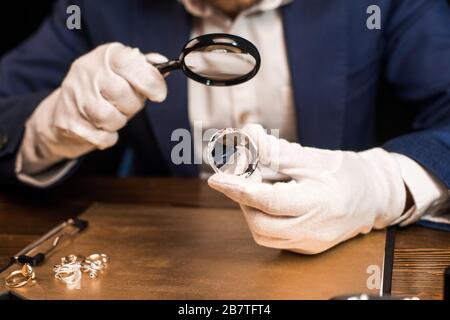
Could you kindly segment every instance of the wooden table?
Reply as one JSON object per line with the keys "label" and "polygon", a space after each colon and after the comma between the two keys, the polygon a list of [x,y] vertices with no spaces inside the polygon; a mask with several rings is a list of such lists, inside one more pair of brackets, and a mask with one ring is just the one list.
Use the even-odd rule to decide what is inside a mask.
{"label": "wooden table", "polygon": [[[137,178],[118,179],[114,178],[84,178],[75,180],[52,191],[40,191],[24,192],[16,190],[0,191],[0,262],[4,261],[61,221],[83,212],[92,202],[148,204],[153,205],[213,208],[236,208],[236,204],[209,188],[205,182],[195,179]],[[397,230],[395,245],[392,284],[392,295],[414,295],[424,299],[442,299],[443,271],[450,263],[450,234],[416,226]]]}

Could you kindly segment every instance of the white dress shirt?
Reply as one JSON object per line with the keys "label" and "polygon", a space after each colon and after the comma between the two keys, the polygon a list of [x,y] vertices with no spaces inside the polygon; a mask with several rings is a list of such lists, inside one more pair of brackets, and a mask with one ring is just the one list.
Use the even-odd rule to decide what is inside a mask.
{"label": "white dress shirt", "polygon": [[[280,0],[265,0],[242,12],[233,20],[200,0],[180,0],[194,17],[191,38],[204,34],[215,33],[227,33],[237,35],[249,40],[259,49],[262,59],[260,70],[253,80],[239,85],[228,87],[208,87],[192,80],[188,80],[189,114],[191,127],[201,126],[204,131],[210,131],[204,133],[203,145],[197,142],[195,152],[198,159],[202,156],[202,150],[206,150],[206,145],[213,130],[208,129],[240,128],[249,123],[260,123],[268,130],[276,130],[279,137],[293,142],[297,141],[296,118],[290,74],[283,34],[283,22],[278,7],[290,1]],[[201,171],[204,178],[213,172],[206,161],[202,161]]]}
{"label": "white dress shirt", "polygon": [[[193,18],[192,37],[210,33],[231,33],[248,39],[258,47],[262,57],[261,72],[251,81],[234,87],[208,87],[191,80],[188,81],[188,104],[189,118],[192,129],[201,126],[203,133],[209,129],[219,129],[229,127],[239,128],[248,123],[258,123],[269,129],[277,129],[280,137],[297,143],[296,119],[293,92],[285,43],[282,19],[279,8],[292,0],[263,0],[241,13],[233,20],[212,7],[204,0],[180,0]],[[403,155],[394,154],[400,164],[402,176],[414,199],[414,206],[397,221],[403,225],[412,223],[427,214],[427,219],[446,223],[446,219],[435,215],[449,200],[449,191],[439,181],[413,160]],[[31,161],[24,158],[26,148],[33,148],[32,141],[23,141],[17,162],[17,175],[23,182],[41,187],[61,178],[68,166],[37,176],[30,175],[20,169],[22,161]],[[204,164],[201,167],[202,177],[208,176],[211,172],[210,167]],[[195,152],[199,160],[206,143],[197,145]],[[32,159],[36,163],[45,159]],[[210,137],[205,136],[204,141]]]}

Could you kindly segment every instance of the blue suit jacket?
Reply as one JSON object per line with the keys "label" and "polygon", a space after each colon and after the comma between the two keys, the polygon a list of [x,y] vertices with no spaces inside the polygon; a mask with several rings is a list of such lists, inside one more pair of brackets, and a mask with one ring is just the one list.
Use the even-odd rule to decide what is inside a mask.
{"label": "blue suit jacket", "polygon": [[[294,89],[299,139],[302,144],[319,148],[361,150],[380,145],[390,151],[402,153],[416,160],[438,177],[450,188],[450,10],[445,0],[295,0],[282,9],[288,55]],[[159,52],[171,58],[176,58],[190,35],[190,17],[178,1],[118,0],[77,1],[59,0],[54,11],[37,33],[2,59],[0,66],[0,133],[7,142],[0,151],[0,174],[3,181],[15,181],[14,160],[23,135],[25,121],[44,97],[60,85],[71,64],[76,58],[103,43],[116,41],[139,48],[142,52]],[[189,176],[197,174],[197,167],[193,165],[173,165],[170,159],[172,147],[179,142],[171,142],[171,132],[177,128],[189,128],[187,109],[187,80],[181,72],[174,72],[168,78],[169,98],[162,104],[148,106],[130,122],[121,135],[121,144],[127,151],[125,159],[129,166],[131,174],[147,174]],[[66,8],[73,2],[82,8],[83,26],[82,31],[71,31],[66,28]],[[382,15],[382,30],[370,30],[366,27],[367,7],[374,4],[380,5]],[[405,104],[388,106],[376,102],[382,88],[392,93]],[[399,132],[387,139],[382,133],[387,131]],[[406,123],[406,130],[397,130],[401,123]],[[108,160],[96,163],[99,170]]]}

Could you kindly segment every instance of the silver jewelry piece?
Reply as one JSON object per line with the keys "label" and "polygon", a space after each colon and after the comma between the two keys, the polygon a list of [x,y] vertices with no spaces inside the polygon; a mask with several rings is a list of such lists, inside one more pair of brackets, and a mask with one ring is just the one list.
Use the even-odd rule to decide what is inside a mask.
{"label": "silver jewelry piece", "polygon": [[82,266],[83,272],[89,273],[89,277],[92,279],[98,277],[102,270],[106,268],[109,261],[109,257],[107,255],[103,254],[92,254],[83,261]]}
{"label": "silver jewelry piece", "polygon": [[248,177],[252,175],[256,169],[259,163],[258,151],[255,143],[250,136],[240,129],[230,128],[226,128],[216,132],[211,138],[207,148],[207,159],[210,165],[216,173],[225,173],[239,176]]}
{"label": "silver jewelry piece", "polygon": [[53,266],[53,270],[55,274],[55,278],[65,283],[69,289],[80,289],[81,284],[82,272],[89,273],[89,277],[92,279],[98,277],[102,270],[106,268],[109,261],[109,257],[104,254],[93,254],[86,258],[81,256],[71,255],[61,258],[61,264]]}
{"label": "silver jewelry piece", "polygon": [[55,265],[53,269],[55,273],[55,278],[62,282],[66,284],[69,289],[80,289],[81,285],[82,272],[81,271],[81,263],[78,261],[74,261],[65,264]]}

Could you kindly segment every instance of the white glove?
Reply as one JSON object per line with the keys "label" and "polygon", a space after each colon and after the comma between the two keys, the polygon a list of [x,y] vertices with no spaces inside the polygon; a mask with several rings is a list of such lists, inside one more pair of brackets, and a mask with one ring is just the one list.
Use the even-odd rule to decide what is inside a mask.
{"label": "white glove", "polygon": [[354,152],[332,151],[309,148],[268,135],[260,125],[248,125],[242,129],[253,138],[259,150],[260,164],[292,179],[288,182],[277,182],[273,184],[263,182],[261,174],[247,178],[225,174],[216,174],[209,179],[209,185],[240,204],[254,238],[258,244],[269,247],[290,250],[301,253],[313,254],[322,252],[361,233],[368,233],[372,228],[380,229],[395,223],[405,210],[406,190],[395,157],[382,149],[378,148],[358,153]]}
{"label": "white glove", "polygon": [[113,146],[118,141],[118,131],[125,126],[128,120],[143,108],[146,97],[153,102],[161,102],[166,98],[167,90],[165,80],[158,70],[146,60],[159,63],[167,61],[164,57],[156,54],[145,56],[137,49],[133,49],[118,43],[113,43],[100,46],[91,52],[83,56],[74,62],[61,86],[40,104],[27,122],[25,135],[19,155],[21,159],[17,161],[22,165],[21,171],[31,174],[64,159],[74,159],[96,149],[102,150]]}

